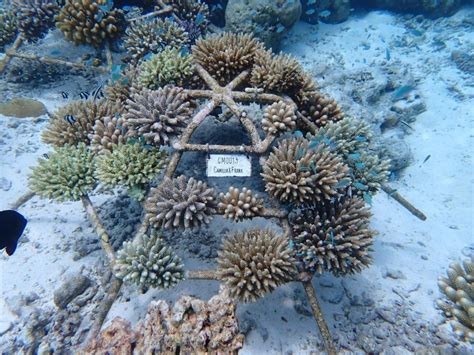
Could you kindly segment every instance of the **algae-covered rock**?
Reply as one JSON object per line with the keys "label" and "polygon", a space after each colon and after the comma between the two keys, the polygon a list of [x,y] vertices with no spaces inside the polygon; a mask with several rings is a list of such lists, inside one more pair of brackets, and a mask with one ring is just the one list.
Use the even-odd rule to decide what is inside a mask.
{"label": "algae-covered rock", "polygon": [[226,18],[226,29],[231,32],[238,33],[251,33],[257,38],[264,42],[267,47],[278,48],[281,38],[293,25],[300,18],[302,6],[300,0],[291,1],[273,0],[229,0],[227,5],[225,14]]}
{"label": "algae-covered rock", "polygon": [[19,118],[34,117],[38,117],[47,113],[47,110],[43,103],[39,101],[31,99],[23,98],[14,98],[4,103],[0,103],[0,114],[13,117]]}

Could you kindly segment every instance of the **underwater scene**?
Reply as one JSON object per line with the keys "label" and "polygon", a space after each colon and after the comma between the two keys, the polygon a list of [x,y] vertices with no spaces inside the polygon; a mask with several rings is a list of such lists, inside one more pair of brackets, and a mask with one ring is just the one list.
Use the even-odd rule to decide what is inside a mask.
{"label": "underwater scene", "polygon": [[0,0],[0,354],[9,354],[379,354],[474,354],[474,0]]}

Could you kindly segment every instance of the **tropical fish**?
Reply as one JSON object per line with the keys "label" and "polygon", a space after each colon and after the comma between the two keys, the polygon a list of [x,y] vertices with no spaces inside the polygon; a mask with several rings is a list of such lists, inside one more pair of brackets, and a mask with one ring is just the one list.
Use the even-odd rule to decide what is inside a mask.
{"label": "tropical fish", "polygon": [[355,140],[358,142],[365,142],[366,140],[364,136],[361,136],[359,135],[355,137]]}
{"label": "tropical fish", "polygon": [[396,100],[404,98],[407,94],[411,92],[415,87],[411,85],[404,85],[396,90],[393,94],[393,99]]}
{"label": "tropical fish", "polygon": [[76,120],[73,115],[66,115],[62,118],[71,125],[73,125],[76,121]]}
{"label": "tropical fish", "polygon": [[334,186],[337,188],[344,188],[350,185],[351,181],[350,179],[346,178],[341,180]]}
{"label": "tropical fish", "polygon": [[366,165],[362,162],[356,162],[355,165],[356,168],[359,169],[363,169],[365,166]]}
{"label": "tropical fish", "polygon": [[366,191],[363,195],[363,198],[365,202],[369,205],[372,205],[372,196],[367,192]]}
{"label": "tropical fish", "polygon": [[7,254],[10,256],[15,252],[19,238],[20,238],[27,224],[27,221],[25,217],[19,213],[13,210],[5,210],[0,212],[0,250],[5,249]]}
{"label": "tropical fish", "polygon": [[194,22],[195,22],[196,25],[199,25],[203,23],[205,19],[204,15],[200,13],[198,13],[196,17]]}
{"label": "tropical fish", "polygon": [[430,159],[431,155],[429,155],[423,160],[422,164],[426,163],[429,159]]}
{"label": "tropical fish", "polygon": [[385,54],[386,54],[386,60],[389,61],[390,61],[391,57],[390,51],[387,47]]}
{"label": "tropical fish", "polygon": [[316,0],[308,0],[307,3],[307,5],[312,5],[316,3]]}
{"label": "tropical fish", "polygon": [[91,95],[93,99],[94,100],[99,99],[104,97],[104,95],[102,89],[103,85],[101,83],[97,88],[92,91]]}
{"label": "tropical fish", "polygon": [[67,99],[68,97],[68,93],[63,91],[62,90],[61,95],[63,99]]}
{"label": "tropical fish", "polygon": [[46,159],[49,159],[49,155],[46,153],[45,152],[42,156]]}
{"label": "tropical fish", "polygon": [[359,182],[355,182],[354,181],[353,186],[356,188],[360,190],[364,191],[368,190],[368,186],[363,184]]}
{"label": "tropical fish", "polygon": [[351,153],[353,154],[349,154],[348,156],[350,159],[357,160],[361,158],[361,157],[360,153]]}
{"label": "tropical fish", "polygon": [[57,49],[52,50],[50,53],[52,56],[59,56],[61,53],[61,51]]}
{"label": "tropical fish", "polygon": [[86,91],[83,91],[79,93],[80,98],[86,100],[88,99],[90,94]]}
{"label": "tropical fish", "polygon": [[307,15],[311,15],[315,13],[317,11],[314,9],[310,9],[306,11],[305,14]]}
{"label": "tropical fish", "polygon": [[279,33],[283,32],[285,30],[285,26],[281,25],[283,24],[278,24],[276,28],[276,32]]}
{"label": "tropical fish", "polygon": [[319,15],[320,17],[325,18],[330,16],[331,15],[331,11],[327,10],[324,10],[320,12]]}

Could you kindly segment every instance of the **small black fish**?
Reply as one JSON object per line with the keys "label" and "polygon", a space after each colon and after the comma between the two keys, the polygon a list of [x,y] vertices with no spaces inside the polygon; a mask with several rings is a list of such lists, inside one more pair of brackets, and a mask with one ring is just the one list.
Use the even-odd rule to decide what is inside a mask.
{"label": "small black fish", "polygon": [[63,99],[67,99],[69,97],[68,93],[63,91],[62,93],[61,91],[61,95]]}
{"label": "small black fish", "polygon": [[45,159],[49,159],[49,155],[46,153],[44,153],[43,156]]}
{"label": "small black fish", "polygon": [[92,91],[91,95],[93,99],[94,100],[99,99],[104,97],[104,95],[102,89],[102,85],[98,85],[100,86],[98,87]]}
{"label": "small black fish", "polygon": [[89,97],[89,93],[87,91],[83,91],[82,93],[81,91],[79,95],[81,99],[87,100]]}
{"label": "small black fish", "polygon": [[426,163],[426,162],[430,159],[431,155],[428,155],[424,160],[422,164]]}
{"label": "small black fish", "polygon": [[76,122],[76,120],[73,115],[65,115],[64,118],[65,121],[72,125]]}
{"label": "small black fish", "polygon": [[6,249],[6,253],[10,256],[15,252],[19,238],[20,238],[27,224],[27,221],[24,216],[17,212],[13,210],[5,210],[0,212],[0,250]]}

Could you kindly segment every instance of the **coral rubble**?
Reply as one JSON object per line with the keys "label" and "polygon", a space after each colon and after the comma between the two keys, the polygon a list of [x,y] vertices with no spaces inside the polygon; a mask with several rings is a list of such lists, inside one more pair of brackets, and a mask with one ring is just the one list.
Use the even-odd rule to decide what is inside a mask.
{"label": "coral rubble", "polygon": [[173,286],[184,278],[184,266],[178,256],[164,242],[155,232],[150,235],[143,235],[136,240],[124,242],[122,247],[117,254],[117,259],[114,267],[114,271],[117,277],[127,282],[136,284],[143,290],[150,288],[168,288]]}
{"label": "coral rubble", "polygon": [[224,240],[221,251],[218,253],[219,275],[229,288],[232,296],[243,302],[253,302],[285,283],[292,280],[296,272],[295,263],[290,249],[288,240],[282,236],[278,236],[271,230],[262,230],[254,229],[229,236]]}

